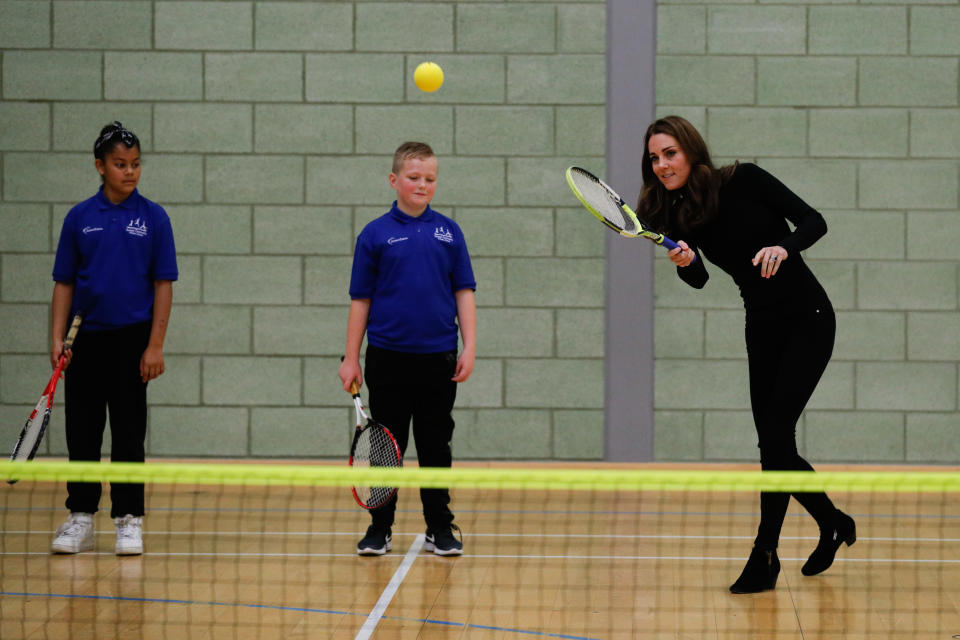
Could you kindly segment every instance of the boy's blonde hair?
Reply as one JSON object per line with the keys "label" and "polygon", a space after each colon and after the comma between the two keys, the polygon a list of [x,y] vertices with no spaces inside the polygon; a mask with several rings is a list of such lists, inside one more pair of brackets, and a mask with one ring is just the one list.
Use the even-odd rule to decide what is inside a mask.
{"label": "boy's blonde hair", "polygon": [[406,160],[416,158],[425,158],[434,157],[435,153],[427,143],[411,141],[407,141],[400,145],[395,152],[393,161],[392,172],[395,174],[399,174]]}

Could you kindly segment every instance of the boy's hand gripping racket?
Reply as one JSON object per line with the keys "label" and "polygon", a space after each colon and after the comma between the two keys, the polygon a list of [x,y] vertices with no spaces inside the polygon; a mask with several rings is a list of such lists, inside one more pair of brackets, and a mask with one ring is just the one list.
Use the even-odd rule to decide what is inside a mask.
{"label": "boy's hand gripping racket", "polygon": [[644,227],[634,212],[612,188],[590,172],[580,167],[572,166],[566,169],[566,179],[573,193],[585,208],[609,228],[621,235],[630,238],[646,238],[671,250],[679,245],[664,235],[650,230]]}
{"label": "boy's hand gripping racket", "polygon": [[[402,457],[398,444],[390,431],[367,415],[360,398],[358,385],[354,380],[350,390],[353,397],[356,413],[356,428],[350,452],[349,465],[357,468],[382,467],[402,468]],[[384,505],[397,493],[397,487],[370,486],[366,483],[354,485],[352,491],[354,498],[361,507],[372,510]]]}
{"label": "boy's hand gripping racket", "polygon": [[[25,462],[33,459],[37,451],[50,420],[54,399],[55,390],[67,361],[66,352],[72,346],[83,317],[78,313],[73,319],[67,334],[64,340],[63,347],[56,366],[38,402],[28,418],[14,447],[10,460],[14,462]],[[7,483],[14,484],[17,479],[9,479]]]}

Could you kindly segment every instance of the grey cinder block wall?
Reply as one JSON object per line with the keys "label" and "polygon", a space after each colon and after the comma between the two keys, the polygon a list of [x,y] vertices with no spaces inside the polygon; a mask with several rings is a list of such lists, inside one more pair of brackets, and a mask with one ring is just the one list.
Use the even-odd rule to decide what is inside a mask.
{"label": "grey cinder block wall", "polygon": [[[405,139],[425,139],[439,152],[441,172],[435,207],[453,216],[466,232],[479,282],[480,351],[474,377],[460,389],[455,452],[460,459],[602,459],[604,233],[571,201],[561,170],[574,162],[604,171],[604,1],[388,2],[77,1],[0,1],[0,437],[12,442],[46,374],[52,260],[64,214],[98,186],[90,149],[99,126],[117,118],[139,134],[145,151],[141,193],[165,206],[174,224],[181,270],[166,348],[168,373],[152,384],[148,453],[154,457],[341,457],[353,419],[335,373],[344,338],[352,241],[365,223],[384,211],[394,195],[386,181],[392,150]],[[719,159],[754,160],[775,173],[826,214],[832,232],[806,256],[836,302],[839,324],[836,357],[801,424],[801,446],[814,461],[957,462],[960,232],[958,196],[960,9],[956,4],[693,2],[660,3],[656,90],[660,111],[682,113],[701,127]],[[718,276],[701,292],[686,291],[663,259],[656,265],[656,455],[659,460],[755,460],[738,295]],[[412,68],[428,58],[444,66],[446,83],[436,94],[423,94],[412,85]],[[61,410],[43,454],[65,454]]]}

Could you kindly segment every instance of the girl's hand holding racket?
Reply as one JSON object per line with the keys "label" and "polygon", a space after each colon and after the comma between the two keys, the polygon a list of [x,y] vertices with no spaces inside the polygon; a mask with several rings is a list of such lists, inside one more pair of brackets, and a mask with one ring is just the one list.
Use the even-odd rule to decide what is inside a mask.
{"label": "girl's hand holding racket", "polygon": [[689,247],[685,241],[679,240],[677,243],[677,247],[669,251],[668,255],[673,263],[680,267],[686,267],[693,263],[696,259],[696,253]]}
{"label": "girl's hand holding racket", "polygon": [[51,349],[50,356],[51,368],[56,369],[60,364],[60,360],[63,356],[63,363],[60,367],[61,373],[68,367],[72,357],[72,350],[71,345],[66,344],[64,339],[54,339]]}

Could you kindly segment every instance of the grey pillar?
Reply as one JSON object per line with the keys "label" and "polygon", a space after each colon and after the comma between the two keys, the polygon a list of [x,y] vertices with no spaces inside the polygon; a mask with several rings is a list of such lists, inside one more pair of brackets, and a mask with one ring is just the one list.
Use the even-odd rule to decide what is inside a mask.
{"label": "grey pillar", "polygon": [[[653,422],[653,244],[645,241],[625,239],[608,232],[606,241],[605,392],[605,461],[652,461],[654,456]],[[633,207],[639,194],[640,174],[644,131],[655,115],[656,0],[607,0],[606,67],[606,181]]]}

